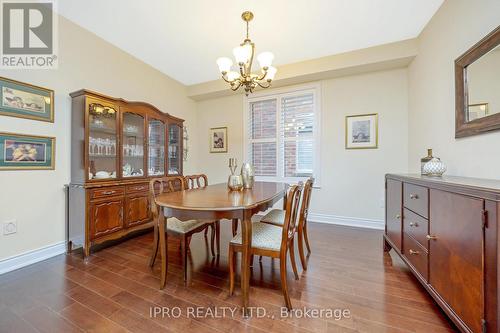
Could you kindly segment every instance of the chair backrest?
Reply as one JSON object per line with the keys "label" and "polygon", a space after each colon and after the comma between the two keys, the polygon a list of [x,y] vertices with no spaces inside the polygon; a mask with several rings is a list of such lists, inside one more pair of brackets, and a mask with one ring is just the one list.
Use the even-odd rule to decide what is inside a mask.
{"label": "chair backrest", "polygon": [[300,198],[301,197],[302,187],[299,185],[293,185],[289,187],[286,198],[285,209],[285,217],[283,227],[283,231],[281,249],[286,249],[287,244],[289,239],[293,237],[296,231],[296,224]]}
{"label": "chair backrest", "polygon": [[186,189],[202,188],[208,186],[208,177],[204,174],[199,174],[197,175],[189,175],[184,177],[185,181]]}
{"label": "chair backrest", "polygon": [[165,193],[171,192],[178,191],[185,189],[185,182],[184,177],[180,176],[166,176],[168,177],[155,178],[151,179],[149,183],[149,187],[150,205],[154,220],[158,219],[159,211],[157,203],[156,205],[155,197],[160,194]]}
{"label": "chair backrest", "polygon": [[312,191],[314,183],[314,178],[310,177],[306,182],[303,188],[302,198],[300,206],[300,210],[298,216],[299,221],[298,222],[298,226],[302,228],[307,221],[307,218]]}

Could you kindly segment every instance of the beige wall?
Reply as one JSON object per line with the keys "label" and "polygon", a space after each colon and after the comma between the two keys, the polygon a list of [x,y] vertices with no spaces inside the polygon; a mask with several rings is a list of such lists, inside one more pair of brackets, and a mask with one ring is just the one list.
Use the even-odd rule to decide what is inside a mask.
{"label": "beige wall", "polygon": [[57,141],[55,171],[0,171],[0,223],[7,220],[16,219],[18,224],[18,233],[4,237],[0,232],[0,259],[61,242],[65,240],[65,215],[63,185],[70,182],[70,92],[83,88],[87,88],[113,96],[134,100],[146,101],[171,114],[185,119],[190,132],[191,140],[189,158],[185,165],[186,172],[192,172],[197,169],[196,159],[198,147],[192,142],[197,142],[196,123],[195,102],[187,98],[186,88],[180,84],[87,31],[60,17],[59,24],[59,70],[0,70],[1,76],[50,88],[55,90],[55,124],[0,116],[0,131],[55,136]]}
{"label": "beige wall", "polygon": [[496,132],[462,139],[455,139],[454,124],[455,119],[454,86],[454,60],[500,24],[500,1],[494,0],[471,1],[467,0],[448,0],[441,7],[428,24],[419,38],[418,55],[409,68],[409,169],[415,172],[419,170],[419,159],[426,154],[426,148],[434,148],[435,155],[440,157],[448,166],[448,174],[486,178],[500,178],[500,152],[499,148],[500,132]]}
{"label": "beige wall", "polygon": [[[384,214],[383,204],[384,190],[384,174],[389,170],[395,172],[407,172],[407,72],[404,68],[320,81],[321,89],[321,188],[314,191],[312,203],[312,220],[363,225],[370,227],[380,227]],[[226,181],[228,173],[227,163],[228,157],[236,157],[239,161],[243,161],[243,117],[244,99],[243,94],[198,102],[197,106],[200,153],[200,171],[206,172],[212,182]],[[372,150],[345,150],[345,115],[379,113],[379,148]],[[208,128],[228,125],[229,137],[229,150],[227,154],[208,154]]]}

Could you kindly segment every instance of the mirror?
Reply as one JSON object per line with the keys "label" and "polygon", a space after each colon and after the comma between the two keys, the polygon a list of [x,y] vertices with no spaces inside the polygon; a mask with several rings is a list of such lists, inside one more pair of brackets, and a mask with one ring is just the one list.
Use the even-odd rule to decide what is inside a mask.
{"label": "mirror", "polygon": [[480,41],[455,61],[456,106],[456,138],[476,135],[485,132],[500,129],[500,27],[497,27],[494,31]]}

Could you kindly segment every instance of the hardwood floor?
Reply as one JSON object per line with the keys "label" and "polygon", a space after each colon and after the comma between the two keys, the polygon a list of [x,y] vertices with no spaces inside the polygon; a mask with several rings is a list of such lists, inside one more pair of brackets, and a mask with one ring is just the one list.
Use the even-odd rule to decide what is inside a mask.
{"label": "hardwood floor", "polygon": [[[290,318],[280,318],[280,308],[285,305],[280,288],[279,263],[264,257],[261,264],[256,257],[252,273],[250,299],[251,305],[266,311],[264,318],[242,318],[239,312],[232,316],[228,310],[226,317],[203,316],[196,318],[187,311],[197,307],[206,314],[207,308],[219,310],[240,308],[239,284],[233,297],[228,296],[228,272],[226,256],[232,223],[224,221],[221,225],[221,258],[215,261],[209,254],[208,243],[201,234],[194,235],[191,245],[189,284],[185,287],[178,240],[171,240],[168,245],[169,261],[167,285],[163,291],[159,291],[159,259],[153,270],[149,270],[148,263],[153,234],[145,234],[94,253],[86,265],[81,258],[81,254],[61,255],[37,264],[0,276],[0,332],[149,332],[286,332],[452,332],[456,330],[396,255],[384,254],[382,250],[382,231],[309,223],[312,251],[307,272],[299,270],[300,280],[295,281],[290,267],[288,281],[294,309],[348,309],[350,314],[349,318],[300,318],[300,313]],[[180,310],[181,314],[178,318],[151,315],[156,306]]]}

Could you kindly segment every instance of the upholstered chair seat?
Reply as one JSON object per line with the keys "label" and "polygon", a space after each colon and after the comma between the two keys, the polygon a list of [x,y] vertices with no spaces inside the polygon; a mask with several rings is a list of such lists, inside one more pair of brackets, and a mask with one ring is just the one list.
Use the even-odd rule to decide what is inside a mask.
{"label": "upholstered chair seat", "polygon": [[181,234],[185,234],[205,224],[207,222],[200,220],[194,220],[182,221],[174,217],[172,217],[167,219],[167,230],[173,231],[178,233]]}
{"label": "upholstered chair seat", "polygon": [[[252,223],[252,248],[260,249],[265,250],[270,250],[279,251],[281,246],[282,236],[283,231],[281,227],[275,226],[258,222]],[[232,244],[238,245],[242,245],[242,235],[240,231],[231,241]]]}
{"label": "upholstered chair seat", "polygon": [[283,226],[285,218],[285,211],[280,209],[272,209],[259,220],[262,222],[280,226]]}

